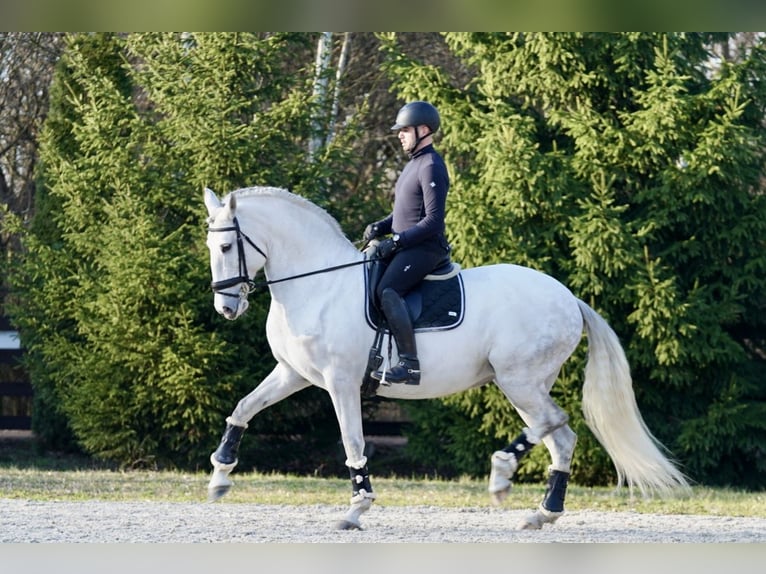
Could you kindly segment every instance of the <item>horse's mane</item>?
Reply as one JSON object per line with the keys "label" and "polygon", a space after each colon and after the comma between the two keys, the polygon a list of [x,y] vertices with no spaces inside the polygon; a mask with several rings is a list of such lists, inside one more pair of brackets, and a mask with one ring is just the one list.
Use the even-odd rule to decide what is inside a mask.
{"label": "horse's mane", "polygon": [[253,187],[238,189],[231,193],[236,194],[237,200],[245,199],[253,197],[264,197],[268,196],[283,199],[296,206],[309,211],[315,214],[324,220],[342,236],[346,236],[337,220],[333,217],[323,208],[303,197],[295,194],[283,188],[257,186]]}

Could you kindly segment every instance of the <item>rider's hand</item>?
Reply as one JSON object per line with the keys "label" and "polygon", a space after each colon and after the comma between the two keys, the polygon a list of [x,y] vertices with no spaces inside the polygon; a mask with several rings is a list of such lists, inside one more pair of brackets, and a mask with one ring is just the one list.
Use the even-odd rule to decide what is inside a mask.
{"label": "rider's hand", "polygon": [[394,254],[398,250],[399,246],[397,242],[392,238],[387,238],[380,242],[377,248],[377,255],[382,258],[387,258]]}
{"label": "rider's hand", "polygon": [[380,236],[381,234],[377,223],[370,223],[366,228],[363,235],[363,240],[368,242]]}

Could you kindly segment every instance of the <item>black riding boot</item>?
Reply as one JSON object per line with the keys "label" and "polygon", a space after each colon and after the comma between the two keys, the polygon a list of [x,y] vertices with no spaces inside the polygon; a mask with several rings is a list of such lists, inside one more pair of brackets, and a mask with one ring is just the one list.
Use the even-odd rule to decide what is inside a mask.
{"label": "black riding boot", "polygon": [[[405,302],[394,289],[388,288],[381,295],[381,307],[397,345],[399,357],[399,363],[391,369],[385,373],[385,381],[391,383],[401,383],[413,385],[418,385],[420,381],[420,368],[417,353],[414,330],[407,306]],[[371,374],[372,379],[383,380],[383,371],[379,370]]]}

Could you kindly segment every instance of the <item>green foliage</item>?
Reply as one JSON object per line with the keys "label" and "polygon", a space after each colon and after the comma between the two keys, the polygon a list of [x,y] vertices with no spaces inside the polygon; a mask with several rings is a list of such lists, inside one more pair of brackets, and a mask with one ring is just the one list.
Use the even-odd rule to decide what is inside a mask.
{"label": "green foliage", "polygon": [[[764,161],[762,43],[738,60],[710,69],[709,41],[728,42],[728,35],[622,33],[618,34],[452,33],[444,37],[458,63],[452,69],[471,72],[452,76],[402,52],[394,34],[381,37],[388,55],[386,69],[402,99],[429,99],[444,115],[441,146],[454,180],[448,200],[448,229],[456,258],[467,267],[504,260],[531,266],[555,276],[602,313],[621,336],[633,368],[634,386],[641,410],[654,434],[668,446],[695,480],[715,484],[742,483],[762,487],[766,427],[763,370],[766,210],[761,185]],[[423,406],[424,416],[412,415],[435,436],[450,435],[435,420],[469,435],[509,442],[522,424],[494,388],[488,388],[443,400],[444,417],[434,405]],[[577,355],[562,373],[553,396],[569,413],[579,439],[573,467],[573,480],[596,485],[613,479],[611,464],[585,427],[578,408],[583,360]],[[449,463],[470,474],[486,472],[486,458],[473,463],[470,441],[448,443]],[[525,464],[538,475],[546,455]]]}
{"label": "green foliage", "polygon": [[[37,218],[24,236],[27,256],[17,262],[12,278],[21,303],[14,314],[27,350],[28,365],[37,396],[34,427],[50,446],[66,437],[90,454],[124,465],[203,465],[218,439],[226,413],[274,366],[263,329],[268,298],[254,296],[249,315],[232,325],[215,316],[211,303],[202,192],[204,185],[221,192],[248,185],[280,185],[320,199],[324,190],[315,176],[333,174],[345,153],[329,146],[313,164],[305,159],[303,144],[309,134],[307,77],[294,56],[309,48],[306,35],[200,34],[71,35],[53,92],[50,117],[41,139],[42,183]],[[288,409],[273,409],[252,430],[286,437],[305,416],[307,429],[322,429],[306,442],[308,446],[337,441],[337,423],[328,415],[326,398],[309,393]]]}
{"label": "green foliage", "polygon": [[[436,141],[449,165],[448,232],[456,260],[466,267],[505,261],[531,266],[556,277],[605,316],[623,341],[631,365],[637,401],[650,428],[697,482],[765,487],[766,385],[763,378],[766,313],[766,197],[763,193],[766,45],[757,38],[733,61],[711,59],[710,46],[729,42],[731,34],[629,33],[448,33],[438,49],[418,50],[395,34],[378,34],[383,69],[400,100],[428,99],[440,108],[443,128]],[[274,365],[263,332],[269,293],[252,294],[249,314],[232,324],[217,317],[211,307],[201,194],[204,185],[221,192],[253,184],[288,187],[327,208],[355,238],[388,207],[380,192],[391,173],[390,153],[360,158],[357,137],[365,128],[368,96],[351,95],[359,104],[333,139],[309,158],[306,144],[317,135],[311,86],[315,35],[286,33],[174,34],[72,34],[51,92],[51,108],[42,137],[36,216],[28,230],[9,214],[3,217],[3,230],[22,235],[26,256],[12,261],[13,315],[27,350],[27,364],[36,390],[33,427],[47,445],[77,447],[120,464],[203,466],[223,427],[222,418]],[[486,474],[489,453],[511,441],[524,425],[495,387],[488,387],[441,400],[406,404],[414,424],[409,447],[418,463],[441,475]],[[339,431],[325,393],[310,391],[268,409],[251,424],[241,457],[265,469],[286,470],[296,463],[279,449],[312,453],[317,470],[334,451]],[[572,467],[575,483],[598,485],[614,480],[612,465],[583,422],[580,408],[585,343],[564,367],[552,396],[569,414],[579,441]],[[526,458],[518,479],[541,480],[549,460],[540,447]],[[377,77],[363,91],[387,84]]]}

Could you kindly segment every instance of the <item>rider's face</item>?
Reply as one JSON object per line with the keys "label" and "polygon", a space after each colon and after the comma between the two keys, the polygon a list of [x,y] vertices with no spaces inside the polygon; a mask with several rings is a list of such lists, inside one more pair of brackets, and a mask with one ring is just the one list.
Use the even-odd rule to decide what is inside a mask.
{"label": "rider's face", "polygon": [[407,126],[400,129],[398,133],[398,137],[403,149],[407,153],[412,153],[416,144],[415,128],[411,126]]}

